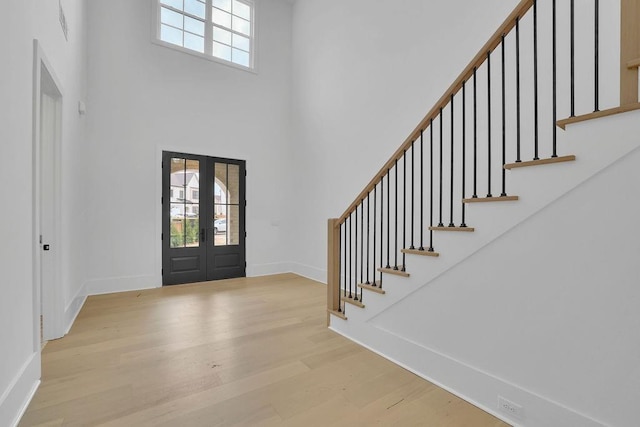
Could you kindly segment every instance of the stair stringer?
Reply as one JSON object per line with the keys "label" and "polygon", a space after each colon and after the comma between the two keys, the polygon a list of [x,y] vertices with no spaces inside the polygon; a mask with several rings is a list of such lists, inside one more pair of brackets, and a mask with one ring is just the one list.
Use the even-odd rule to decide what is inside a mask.
{"label": "stair stringer", "polygon": [[[530,416],[522,425],[604,425],[596,419],[569,408],[578,406],[559,403],[562,399],[551,399],[533,389],[513,383],[480,367],[468,364],[462,358],[449,355],[435,347],[425,346],[399,332],[394,324],[394,314],[403,313],[405,304],[421,296],[417,293],[427,290],[436,302],[447,294],[439,284],[439,278],[501,237],[507,235],[529,219],[562,199],[566,195],[619,160],[624,158],[640,146],[640,113],[633,112],[574,125],[566,130],[567,143],[562,152],[577,154],[577,161],[561,165],[543,166],[510,171],[509,194],[520,195],[521,201],[496,204],[478,204],[468,208],[468,223],[477,230],[474,234],[437,236],[437,249],[441,254],[440,258],[424,260],[407,256],[407,267],[412,276],[408,279],[385,277],[386,295],[365,294],[365,310],[350,308],[348,322],[332,318],[332,329],[364,345],[511,423],[522,422],[496,413],[496,396],[500,394],[524,405]],[[427,316],[423,319],[416,319],[417,323],[429,321]],[[444,305],[456,302],[440,300]],[[582,412],[589,412],[590,408],[584,407]],[[439,318],[432,318],[431,322],[438,322]],[[538,267],[532,262],[532,271]]]}

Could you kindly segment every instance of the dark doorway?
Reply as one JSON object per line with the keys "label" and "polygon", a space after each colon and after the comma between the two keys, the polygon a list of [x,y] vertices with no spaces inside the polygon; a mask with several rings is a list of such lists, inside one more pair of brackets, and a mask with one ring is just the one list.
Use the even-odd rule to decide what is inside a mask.
{"label": "dark doorway", "polygon": [[162,237],[163,247],[163,285],[169,285],[246,276],[245,227],[245,198],[246,170],[244,161],[170,152],[163,152],[163,199],[162,209],[163,233]]}

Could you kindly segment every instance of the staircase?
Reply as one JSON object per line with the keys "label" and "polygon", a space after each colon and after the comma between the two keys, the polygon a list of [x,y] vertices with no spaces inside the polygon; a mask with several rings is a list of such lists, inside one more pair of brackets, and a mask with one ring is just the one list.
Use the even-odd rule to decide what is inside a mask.
{"label": "staircase", "polygon": [[[541,363],[544,373],[525,375],[516,369],[507,377],[503,358],[492,355],[492,345],[513,356],[513,360],[525,360],[535,349],[523,336],[536,336],[541,330],[548,333],[540,340],[553,349],[553,330],[567,321],[561,316],[571,312],[571,306],[554,303],[584,299],[578,280],[602,259],[614,264],[627,253],[607,246],[608,255],[597,245],[609,239],[582,238],[592,228],[575,224],[598,224],[608,209],[593,205],[593,189],[607,192],[603,199],[619,195],[610,202],[610,209],[623,208],[619,191],[633,191],[636,174],[632,160],[640,158],[640,106],[638,102],[639,2],[622,0],[620,23],[600,22],[601,6],[610,7],[613,2],[576,2],[567,0],[525,0],[521,2],[339,219],[328,221],[328,319],[331,328],[515,425],[623,425],[634,416],[601,403],[607,395],[563,393],[563,383],[550,387],[554,377],[576,382],[585,371],[568,368],[547,376],[556,368],[551,357]],[[602,32],[620,34],[620,67],[602,63]],[[494,403],[499,395],[526,408],[523,413],[506,411]],[[519,316],[540,317],[540,331],[520,331],[532,323],[518,323]],[[517,296],[528,295],[531,301],[509,299],[514,285],[519,289]],[[590,27],[590,38],[575,37],[576,29]],[[619,93],[609,94],[611,79],[619,80]],[[473,361],[499,359],[502,365]],[[635,205],[621,216],[633,216]],[[558,333],[566,342],[574,335]],[[560,41],[558,29],[570,39]],[[599,359],[581,368],[604,363]],[[516,352],[515,347],[528,349],[529,353]],[[576,297],[563,296],[572,290]]]}

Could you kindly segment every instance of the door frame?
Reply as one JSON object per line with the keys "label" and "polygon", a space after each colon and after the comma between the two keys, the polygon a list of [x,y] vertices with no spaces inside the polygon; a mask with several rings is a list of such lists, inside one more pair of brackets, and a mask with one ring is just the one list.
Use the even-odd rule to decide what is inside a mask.
{"label": "door frame", "polygon": [[[34,351],[40,352],[41,346],[40,334],[41,330],[40,316],[43,315],[43,339],[47,340],[59,338],[64,335],[63,324],[64,309],[60,267],[61,253],[61,206],[60,202],[61,188],[61,158],[63,90],[54,70],[47,58],[39,41],[34,39],[33,85],[32,158],[32,263],[34,330]],[[50,286],[42,288],[41,283],[43,275],[41,271],[43,266],[40,236],[42,232],[40,223],[42,214],[41,197],[42,190],[41,181],[42,170],[41,157],[41,123],[42,112],[41,97],[43,93],[55,99],[55,116],[56,128],[52,140],[53,146],[52,153],[53,189],[52,224],[51,237],[47,243],[51,244],[54,250],[47,255],[51,258],[51,271],[46,273],[50,278]],[[43,79],[49,80],[44,86]]]}
{"label": "door frame", "polygon": [[[224,153],[224,150],[218,150],[223,152],[214,153],[211,147],[179,146],[161,143],[156,145],[155,168],[156,183],[157,207],[155,211],[155,226],[157,238],[155,248],[155,288],[163,288],[163,277],[162,273],[163,263],[163,243],[162,239],[163,227],[162,203],[163,191],[163,173],[162,164],[164,152],[184,153],[188,154],[199,153],[196,155],[225,159],[239,159],[249,157],[239,153],[233,154]],[[247,265],[245,270],[245,274],[248,278],[249,262],[249,248],[245,237],[245,261]],[[248,176],[244,176],[245,188],[245,200],[247,200],[249,191]],[[248,221],[247,208],[245,205],[245,233],[248,233]],[[245,163],[245,170],[249,169],[249,160],[243,160]]]}

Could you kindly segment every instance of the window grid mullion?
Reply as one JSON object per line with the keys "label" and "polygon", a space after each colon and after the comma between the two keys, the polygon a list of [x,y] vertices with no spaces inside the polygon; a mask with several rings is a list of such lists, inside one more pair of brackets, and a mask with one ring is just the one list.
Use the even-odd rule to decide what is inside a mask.
{"label": "window grid mullion", "polygon": [[212,0],[206,0],[206,11],[205,15],[206,19],[205,26],[205,54],[210,55],[208,56],[213,56],[213,29],[211,25],[212,23]]}
{"label": "window grid mullion", "polygon": [[205,18],[202,18],[195,15],[193,15],[185,11],[174,8],[168,5],[162,4],[159,7],[167,9],[173,12],[183,15],[183,19],[184,21],[184,16],[197,20],[206,24],[207,20],[206,19],[206,15],[205,13]]}

